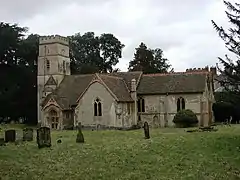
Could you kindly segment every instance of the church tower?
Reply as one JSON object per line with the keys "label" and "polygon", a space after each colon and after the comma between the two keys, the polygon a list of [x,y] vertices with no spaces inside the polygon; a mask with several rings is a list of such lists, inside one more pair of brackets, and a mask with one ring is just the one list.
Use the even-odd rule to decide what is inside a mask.
{"label": "church tower", "polygon": [[49,93],[53,92],[56,88],[61,82],[66,75],[70,75],[70,68],[69,47],[69,43],[68,38],[57,35],[53,36],[43,36],[39,38],[39,45],[38,68],[38,74],[37,78],[38,84],[38,123],[40,123],[42,119],[41,104],[44,99]]}

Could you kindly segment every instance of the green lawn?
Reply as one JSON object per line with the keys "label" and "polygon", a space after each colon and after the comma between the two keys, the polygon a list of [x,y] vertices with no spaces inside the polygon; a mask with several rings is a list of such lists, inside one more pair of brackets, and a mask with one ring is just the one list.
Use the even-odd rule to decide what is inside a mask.
{"label": "green lawn", "polygon": [[[127,179],[131,180],[138,179],[144,180],[149,178],[154,180],[161,179],[171,180],[173,179],[208,180],[212,179],[221,180],[231,180],[240,179],[240,126],[234,126],[230,127],[220,127],[218,132],[187,133],[180,129],[155,129],[151,130],[151,139],[147,140],[143,139],[143,130],[131,131],[83,131],[86,142],[85,144],[75,144],[76,131],[52,131],[52,147],[39,150],[35,141],[30,143],[10,144],[4,147],[0,147],[0,179],[27,180],[68,179],[86,180],[90,179],[103,180]],[[57,145],[56,140],[62,135],[62,143]]]}

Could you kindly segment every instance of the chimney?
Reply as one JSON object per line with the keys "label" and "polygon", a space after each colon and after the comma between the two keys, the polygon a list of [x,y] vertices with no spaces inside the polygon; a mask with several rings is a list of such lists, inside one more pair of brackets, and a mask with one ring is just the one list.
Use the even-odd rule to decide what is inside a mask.
{"label": "chimney", "polygon": [[137,80],[133,79],[131,81],[131,92],[136,92],[136,81]]}

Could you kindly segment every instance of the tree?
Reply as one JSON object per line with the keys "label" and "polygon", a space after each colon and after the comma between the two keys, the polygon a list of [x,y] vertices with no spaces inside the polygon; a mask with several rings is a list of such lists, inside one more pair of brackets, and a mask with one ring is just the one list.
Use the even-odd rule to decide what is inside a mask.
{"label": "tree", "polygon": [[0,109],[0,118],[6,118],[17,119],[21,117],[27,119],[28,123],[35,123],[37,119],[37,108],[36,110],[37,94],[36,88],[37,80],[37,70],[34,61],[37,62],[38,48],[38,35],[32,35],[26,36],[27,28],[19,27],[17,24],[11,25],[7,23],[0,22],[0,76],[1,80],[0,87],[0,102],[5,105]]}
{"label": "tree", "polygon": [[24,37],[24,33],[28,30],[26,29],[28,28],[20,27],[16,24],[11,25],[8,23],[0,22],[0,64],[10,64],[8,65],[18,64],[18,60],[17,51],[20,45],[20,43],[23,37]]}
{"label": "tree", "polygon": [[80,33],[78,33],[72,36],[70,36],[70,50],[71,70],[72,74],[76,74],[83,73],[81,74],[97,72],[99,71],[99,69],[96,64],[99,64],[101,60],[100,55],[99,40],[95,36],[93,32],[88,32],[81,36]]}
{"label": "tree", "polygon": [[155,49],[148,49],[146,45],[142,42],[136,50],[136,53],[134,54],[134,58],[133,60],[129,62],[129,71],[143,71],[143,73],[166,73],[169,69],[171,66],[166,58],[163,58],[163,51],[160,49],[159,48]]}
{"label": "tree", "polygon": [[114,35],[110,34],[106,34],[104,33],[99,37],[100,45],[100,49],[102,57],[102,63],[100,66],[101,71],[104,72],[112,72],[113,70],[113,66],[114,66],[119,62],[119,58],[123,57],[122,56],[122,50],[124,47],[124,46]]}
{"label": "tree", "polygon": [[110,34],[103,34],[99,37],[95,36],[94,32],[88,32],[81,36],[80,33],[70,36],[70,46],[71,52],[70,50],[71,68],[72,74],[77,74],[81,73],[84,74],[88,73],[105,72],[112,72],[114,67],[119,61],[122,56],[122,49],[124,46],[114,35]]}
{"label": "tree", "polygon": [[[168,59],[163,57],[163,51],[161,49],[157,48],[157,49],[152,50],[153,54],[154,57],[153,62],[151,66],[155,68],[152,68],[156,70],[156,74],[157,72],[160,73],[167,73],[169,70],[169,68],[172,66],[168,63]],[[171,69],[172,72],[174,70],[172,69]]]}
{"label": "tree", "polygon": [[234,61],[230,59],[228,55],[225,55],[225,60],[219,57],[219,61],[223,64],[224,68],[225,69],[219,69],[221,73],[225,75],[225,79],[219,80],[222,85],[227,89],[225,90],[231,91],[235,96],[236,94],[238,98],[239,96],[240,91],[239,87],[240,83],[240,34],[240,18],[239,20],[240,12],[240,4],[238,3],[233,4],[228,1],[223,1],[223,2],[226,6],[228,10],[226,12],[227,17],[232,25],[232,27],[231,28],[227,30],[222,27],[218,26],[212,19],[212,23],[214,28],[225,43],[226,46],[228,50],[236,56],[236,60]]}

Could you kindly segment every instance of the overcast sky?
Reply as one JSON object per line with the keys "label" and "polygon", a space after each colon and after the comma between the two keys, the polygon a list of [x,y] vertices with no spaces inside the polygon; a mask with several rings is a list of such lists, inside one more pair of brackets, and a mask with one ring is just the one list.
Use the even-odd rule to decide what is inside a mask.
{"label": "overcast sky", "polygon": [[212,19],[216,21],[218,25],[229,26],[224,12],[226,9],[221,0],[40,0],[21,0],[21,2],[14,0],[0,0],[0,21],[12,23],[18,23],[19,25],[29,27],[29,32],[44,35],[58,34],[65,36],[74,34],[78,32],[82,34],[89,31],[94,31],[97,35],[103,33],[112,33],[126,46],[123,50],[123,57],[117,66],[123,71],[127,70],[129,60],[132,59],[136,47],[143,41],[149,48],[159,48],[163,49],[165,57],[169,59],[175,71],[185,71],[186,68],[197,67],[201,67],[214,65],[218,62],[217,57],[222,56],[227,52],[223,42],[214,30],[211,23]]}

